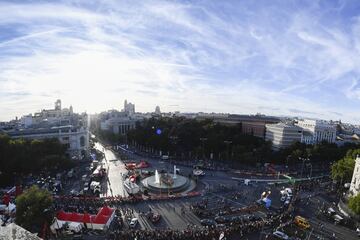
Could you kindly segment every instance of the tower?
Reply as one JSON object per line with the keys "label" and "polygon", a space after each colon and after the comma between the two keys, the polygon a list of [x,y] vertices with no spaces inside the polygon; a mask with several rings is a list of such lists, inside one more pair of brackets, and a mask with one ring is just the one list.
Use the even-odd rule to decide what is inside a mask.
{"label": "tower", "polygon": [[130,102],[128,103],[126,99],[124,102],[124,112],[125,112],[130,115],[134,114],[135,112],[135,105]]}
{"label": "tower", "polygon": [[55,110],[61,110],[61,101],[59,98],[55,103]]}
{"label": "tower", "polygon": [[158,106],[156,106],[155,110],[155,114],[160,115],[161,114],[160,107]]}

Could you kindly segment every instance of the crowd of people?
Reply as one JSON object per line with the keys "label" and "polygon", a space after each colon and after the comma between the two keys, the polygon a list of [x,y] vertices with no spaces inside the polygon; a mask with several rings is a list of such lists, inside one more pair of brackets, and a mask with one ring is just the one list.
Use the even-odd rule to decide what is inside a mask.
{"label": "crowd of people", "polygon": [[137,230],[133,229],[125,230],[116,230],[110,231],[109,235],[109,239],[115,240],[120,239],[155,240],[153,239],[162,240],[196,240],[200,239],[207,240],[219,239],[220,235],[222,235],[225,237],[229,237],[233,235],[242,236],[251,233],[260,231],[267,227],[274,228],[280,224],[280,223],[285,222],[288,217],[288,213],[284,213],[284,214],[276,216],[272,216],[268,218],[255,221],[244,222],[240,223],[231,223],[227,226],[220,226],[202,227],[190,225],[184,230],[173,230],[169,229],[159,230]]}
{"label": "crowd of people", "polygon": [[66,197],[58,197],[54,198],[53,206],[55,211],[64,210],[62,211],[69,212],[73,212],[82,213],[86,212],[90,214],[95,214],[99,211],[97,210],[102,207],[105,203],[103,199],[99,198],[89,198],[85,200],[80,198]]}
{"label": "crowd of people", "polygon": [[[185,239],[189,240],[194,239],[219,239],[220,234],[226,237],[244,235],[249,233],[262,231],[265,228],[275,229],[279,226],[282,226],[292,218],[293,205],[291,203],[289,207],[281,213],[271,214],[264,218],[247,221],[231,222],[224,225],[223,224],[211,226],[197,226],[189,225],[185,230],[165,229],[142,230],[138,229],[124,229],[122,224],[117,224],[114,228],[110,228],[107,233],[108,238],[113,240],[122,239],[138,239],[136,240],[159,239],[180,240]],[[133,197],[122,198],[120,197],[102,198],[61,197],[56,197],[54,203],[55,209],[60,210],[83,213],[83,212],[96,213],[99,208],[105,205],[121,209],[122,214],[118,214],[121,219],[121,215],[130,219],[133,214],[132,209],[128,208],[124,208],[124,204],[140,202],[144,199]],[[230,208],[226,201],[214,203],[218,208],[216,212],[225,212],[225,215],[232,214],[252,214],[258,210],[258,206],[254,205],[242,208]],[[201,213],[208,212],[210,217],[214,217],[216,214],[212,207],[208,208],[209,203],[206,197],[203,200],[191,206],[191,210],[197,215],[201,217]],[[292,203],[296,202],[296,197],[298,190],[310,190],[319,185],[319,181],[312,181],[299,185],[294,191],[294,197]],[[243,194],[236,192],[230,192],[230,199],[241,198]]]}
{"label": "crowd of people", "polygon": [[[185,196],[179,196],[175,195],[171,196],[165,195],[149,196],[145,197],[140,195],[136,195],[125,197],[119,196],[109,197],[105,197],[99,198],[101,197],[83,196],[78,197],[76,196],[54,196],[55,209],[59,210],[62,209],[71,208],[73,211],[78,212],[74,207],[83,205],[88,206],[88,205],[96,207],[105,205],[112,206],[120,206],[124,204],[133,204],[144,200],[149,201],[155,201],[168,200],[169,198],[173,199],[177,197],[193,197],[201,195],[201,192],[190,192]],[[79,206],[78,211],[83,210]]]}

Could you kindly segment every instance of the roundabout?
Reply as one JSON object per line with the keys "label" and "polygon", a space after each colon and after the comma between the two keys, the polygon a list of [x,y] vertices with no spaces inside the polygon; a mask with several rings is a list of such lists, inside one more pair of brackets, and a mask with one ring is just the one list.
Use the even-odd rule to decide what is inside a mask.
{"label": "roundabout", "polygon": [[195,182],[187,177],[180,175],[176,174],[176,166],[174,166],[174,173],[165,173],[159,174],[157,170],[155,171],[155,175],[146,178],[141,181],[142,185],[151,192],[156,193],[167,192],[178,193],[187,192],[193,190],[196,186]]}

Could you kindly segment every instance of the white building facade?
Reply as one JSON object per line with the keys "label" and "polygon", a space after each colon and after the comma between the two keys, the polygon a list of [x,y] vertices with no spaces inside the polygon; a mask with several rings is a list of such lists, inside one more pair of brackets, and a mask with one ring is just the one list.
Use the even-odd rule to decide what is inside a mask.
{"label": "white building facade", "polygon": [[300,142],[302,137],[302,132],[301,128],[298,127],[293,125],[282,123],[279,123],[275,124],[266,124],[266,127],[265,140],[270,141],[272,142],[273,146],[274,149],[277,150],[281,148],[284,148],[289,146],[295,142]]}
{"label": "white building facade", "polygon": [[122,118],[111,118],[100,122],[100,126],[101,130],[104,130],[113,132],[115,134],[125,135],[128,131],[135,128],[136,123],[136,119],[133,119],[128,117],[124,117]]}
{"label": "white building facade", "polygon": [[89,133],[88,129],[82,128],[75,128],[71,126],[62,126],[60,127],[54,127],[47,129],[41,129],[12,131],[7,133],[10,137],[15,139],[19,138],[30,139],[36,139],[40,140],[43,139],[56,138],[60,142],[68,147],[67,151],[71,157],[75,157],[80,158],[88,153],[89,149]]}
{"label": "white building facade", "polygon": [[350,193],[355,196],[356,195],[360,193],[360,158],[358,155],[355,161],[355,165],[353,174],[352,179],[350,185]]}
{"label": "white building facade", "polygon": [[316,144],[320,143],[324,141],[331,143],[335,143],[336,139],[336,126],[325,121],[319,120],[303,119],[305,120],[300,120],[295,124],[299,127],[303,129],[304,133],[301,142],[308,144]]}
{"label": "white building facade", "polygon": [[131,114],[131,116],[128,112],[122,111],[120,112],[116,110],[109,110],[111,111],[104,112],[99,114],[98,118],[99,118],[100,125],[100,129],[104,131],[110,131],[115,134],[125,135],[127,132],[136,127],[136,122],[144,119],[144,117],[139,114]]}
{"label": "white building facade", "polygon": [[36,139],[56,138],[63,144],[67,146],[67,151],[71,157],[81,158],[83,156],[89,154],[89,138],[90,134],[89,129],[89,119],[86,113],[81,114],[73,113],[73,107],[61,109],[61,100],[56,100],[54,109],[43,110],[33,115],[31,114],[24,116],[14,124],[8,124],[12,126],[1,131],[13,138]]}
{"label": "white building facade", "polygon": [[135,112],[135,104],[130,103],[125,100],[124,103],[124,107],[121,111],[115,110],[111,110],[104,112],[100,113],[97,117],[97,123],[101,130],[105,131],[109,131],[115,134],[125,135],[132,129],[136,128],[136,122],[143,120],[145,117],[143,114]]}

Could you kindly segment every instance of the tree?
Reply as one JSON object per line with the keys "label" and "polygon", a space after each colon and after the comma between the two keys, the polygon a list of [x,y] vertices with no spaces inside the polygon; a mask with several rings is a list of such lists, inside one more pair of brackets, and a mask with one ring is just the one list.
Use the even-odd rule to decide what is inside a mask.
{"label": "tree", "polygon": [[360,215],[360,194],[357,194],[357,195],[350,198],[348,204],[348,206],[355,214]]}
{"label": "tree", "polygon": [[31,173],[36,174],[45,170],[50,171],[55,171],[67,169],[73,165],[73,163],[66,155],[67,147],[60,143],[58,139],[28,140],[30,139],[12,139],[5,135],[0,135],[0,186],[14,184],[15,178],[21,179],[21,176]]}
{"label": "tree", "polygon": [[339,160],[332,165],[331,170],[331,174],[333,179],[342,183],[346,183],[351,181],[352,176],[355,164],[355,158],[352,156],[353,150],[350,150],[345,157]]}
{"label": "tree", "polygon": [[[309,145],[300,142],[296,142],[285,148],[278,151],[273,151],[271,142],[267,142],[262,138],[243,133],[241,124],[233,125],[228,125],[217,123],[211,119],[201,120],[189,119],[182,117],[156,117],[137,122],[135,129],[131,129],[127,134],[127,143],[136,145],[141,150],[148,149],[165,152],[170,152],[170,155],[185,156],[201,156],[209,157],[212,152],[215,159],[220,161],[229,158],[229,151],[232,157],[232,163],[240,163],[253,164],[261,162],[270,162],[276,164],[286,164],[291,165],[302,164],[298,157],[307,158],[312,162],[322,166],[344,157],[349,149],[356,149],[355,145],[344,144],[341,148],[335,144],[324,142],[313,145]],[[232,141],[230,147],[224,143],[226,141]],[[200,138],[208,140],[201,142]],[[354,151],[348,154],[354,156]],[[159,134],[157,130],[161,130]]]}
{"label": "tree", "polygon": [[16,198],[16,223],[30,231],[35,230],[39,230],[39,226],[40,228],[46,222],[50,222],[52,218],[50,208],[52,205],[53,200],[51,194],[46,190],[40,189],[36,186],[33,186],[27,190],[22,194]]}
{"label": "tree", "polygon": [[334,163],[331,168],[331,174],[333,179],[337,181],[341,181],[343,183],[350,182],[351,180],[354,167],[355,163],[354,159],[350,157],[344,157],[344,158]]}

